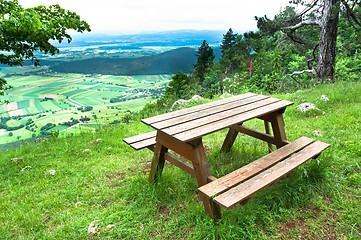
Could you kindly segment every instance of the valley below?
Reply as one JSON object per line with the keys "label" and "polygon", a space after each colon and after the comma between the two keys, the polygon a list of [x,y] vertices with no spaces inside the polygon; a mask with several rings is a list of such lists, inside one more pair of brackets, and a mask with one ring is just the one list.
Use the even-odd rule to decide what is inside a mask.
{"label": "valley below", "polygon": [[6,79],[11,88],[0,99],[4,103],[0,104],[0,144],[4,145],[25,140],[49,136],[64,136],[85,131],[93,131],[106,125],[127,121],[124,115],[133,113],[143,108],[146,104],[156,100],[163,95],[172,75],[180,71],[186,73],[191,72],[196,59],[197,44],[207,37],[213,46],[218,46],[223,34],[217,32],[187,31],[132,36],[106,37],[95,36],[75,41],[70,45],[59,45],[60,53],[54,57],[38,53],[41,67],[34,67],[30,61],[19,67],[0,66],[0,76]]}

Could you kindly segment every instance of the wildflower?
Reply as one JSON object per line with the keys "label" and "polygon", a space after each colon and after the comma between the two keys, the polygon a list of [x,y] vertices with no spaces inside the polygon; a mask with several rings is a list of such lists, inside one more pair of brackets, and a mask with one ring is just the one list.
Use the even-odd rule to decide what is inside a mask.
{"label": "wildflower", "polygon": [[49,174],[51,175],[55,175],[56,170],[49,170]]}

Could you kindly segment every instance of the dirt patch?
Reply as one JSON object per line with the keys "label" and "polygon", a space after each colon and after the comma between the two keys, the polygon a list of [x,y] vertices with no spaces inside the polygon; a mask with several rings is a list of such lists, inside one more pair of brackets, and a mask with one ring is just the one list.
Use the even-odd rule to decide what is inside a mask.
{"label": "dirt patch", "polygon": [[113,173],[109,175],[106,176],[107,178],[111,180],[118,179],[124,179],[126,175],[127,174],[123,172],[121,173]]}
{"label": "dirt patch", "polygon": [[[286,221],[279,224],[277,228],[278,230],[277,232],[281,239],[339,239],[336,230],[337,216],[334,214],[325,217],[320,209],[310,208],[301,213],[301,216]],[[315,230],[314,224],[317,221],[317,227]]]}

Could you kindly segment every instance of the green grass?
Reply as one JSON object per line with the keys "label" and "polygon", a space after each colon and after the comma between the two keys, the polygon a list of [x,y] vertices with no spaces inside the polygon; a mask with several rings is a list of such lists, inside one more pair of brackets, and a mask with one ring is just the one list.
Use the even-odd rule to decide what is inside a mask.
{"label": "green grass", "polygon": [[[323,152],[319,158],[308,162],[275,184],[260,192],[246,204],[223,212],[222,219],[216,226],[206,214],[197,196],[195,179],[177,168],[167,164],[159,183],[154,185],[148,183],[149,162],[153,156],[149,150],[136,151],[122,142],[123,138],[151,130],[140,122],[109,127],[67,138],[53,138],[35,143],[31,143],[0,153],[0,236],[4,239],[301,239],[361,239],[361,178],[360,174],[361,146],[361,96],[361,82],[341,82],[334,85],[324,85],[294,93],[274,96],[296,102],[285,111],[286,132],[290,141],[304,135],[332,144],[330,148]],[[222,131],[205,137],[204,141],[213,176],[221,176],[266,154],[267,150],[266,144],[247,136],[238,137],[230,153],[219,154],[220,147],[226,132]],[[318,109],[311,112],[301,113],[296,106],[304,101],[315,103]],[[99,231],[95,234],[87,233],[88,225],[95,220]],[[247,124],[262,128],[262,122],[255,121]],[[330,98],[327,103],[319,100],[322,94]],[[49,170],[57,170],[53,176]]]}

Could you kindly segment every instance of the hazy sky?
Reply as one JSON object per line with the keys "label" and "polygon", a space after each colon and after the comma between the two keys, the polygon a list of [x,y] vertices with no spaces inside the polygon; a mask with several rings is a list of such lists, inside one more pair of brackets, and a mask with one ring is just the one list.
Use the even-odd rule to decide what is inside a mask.
{"label": "hazy sky", "polygon": [[272,17],[288,4],[288,0],[222,0],[218,1],[210,0],[111,0],[18,0],[23,7],[30,7],[38,5],[43,5],[58,4],[64,8],[78,13],[82,19],[88,22],[92,28],[92,32],[103,33],[134,33],[146,31],[171,30],[184,29],[211,30],[221,30],[225,32],[230,28],[237,32],[242,32],[256,29],[256,22],[253,17],[266,15]]}

